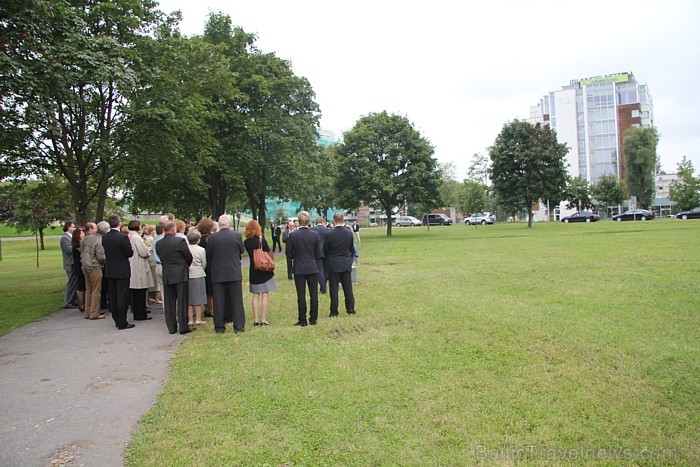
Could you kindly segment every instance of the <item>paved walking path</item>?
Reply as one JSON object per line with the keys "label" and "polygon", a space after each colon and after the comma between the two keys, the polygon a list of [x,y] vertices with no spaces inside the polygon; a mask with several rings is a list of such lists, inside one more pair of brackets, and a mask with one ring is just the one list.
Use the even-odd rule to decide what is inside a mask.
{"label": "paved walking path", "polygon": [[52,465],[123,466],[123,452],[138,421],[152,406],[168,375],[168,362],[184,336],[168,334],[161,306],[151,306],[153,320],[135,322],[136,328],[118,331],[110,315],[106,319],[94,321],[85,320],[77,310],[63,310],[12,332],[0,338],[0,466],[43,466]]}

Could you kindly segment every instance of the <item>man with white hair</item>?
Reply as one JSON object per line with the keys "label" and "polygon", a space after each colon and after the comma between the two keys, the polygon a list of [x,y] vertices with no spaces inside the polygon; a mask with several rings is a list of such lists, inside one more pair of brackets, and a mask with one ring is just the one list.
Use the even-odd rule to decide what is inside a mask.
{"label": "man with white hair", "polygon": [[219,231],[209,235],[207,242],[206,255],[207,264],[210,265],[214,304],[214,327],[216,333],[224,333],[226,329],[225,324],[232,322],[235,333],[245,332],[245,316],[242,292],[241,258],[244,248],[241,233],[231,230],[232,217],[226,213],[218,217]]}

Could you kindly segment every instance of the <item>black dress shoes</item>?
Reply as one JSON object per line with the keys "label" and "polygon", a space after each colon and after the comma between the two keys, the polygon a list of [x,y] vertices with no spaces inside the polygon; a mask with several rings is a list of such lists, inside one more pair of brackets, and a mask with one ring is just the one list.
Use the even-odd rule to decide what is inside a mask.
{"label": "black dress shoes", "polygon": [[329,317],[338,317],[339,315],[339,313],[337,312],[331,312],[329,315]]}
{"label": "black dress shoes", "polygon": [[180,334],[182,335],[190,333],[196,331],[197,328],[188,328],[188,329],[181,331]]}
{"label": "black dress shoes", "polygon": [[354,311],[348,311],[347,314],[349,315],[353,315],[357,313]]}
{"label": "black dress shoes", "polygon": [[309,321],[309,324],[312,325],[312,326],[317,324],[317,321]]}
{"label": "black dress shoes", "polygon": [[116,328],[119,330],[130,329],[135,327],[136,326],[132,323],[128,323],[124,326]]}
{"label": "black dress shoes", "polygon": [[151,317],[147,317],[145,318],[134,318],[134,321],[138,321],[149,320],[154,319]]}
{"label": "black dress shoes", "polygon": [[303,326],[301,327],[307,326],[307,323],[306,322],[299,321],[293,325],[296,326]]}

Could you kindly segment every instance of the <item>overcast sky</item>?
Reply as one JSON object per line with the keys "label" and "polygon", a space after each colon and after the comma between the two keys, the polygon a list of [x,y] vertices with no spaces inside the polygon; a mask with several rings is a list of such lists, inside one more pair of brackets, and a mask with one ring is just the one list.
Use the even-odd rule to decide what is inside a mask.
{"label": "overcast sky", "polygon": [[543,94],[559,88],[574,79],[631,71],[640,83],[648,83],[654,103],[655,124],[661,135],[658,151],[663,168],[670,173],[685,154],[692,160],[696,171],[700,166],[700,2],[664,0],[628,2],[616,1],[556,1],[496,0],[475,3],[450,0],[398,1],[160,0],[161,11],[182,11],[181,31],[187,35],[201,34],[210,10],[229,14],[234,24],[257,35],[257,48],[290,61],[295,74],[309,78],[322,112],[321,127],[341,136],[363,115],[384,110],[406,116],[434,146],[438,161],[455,163],[459,181],[464,177],[473,153],[486,152],[506,122],[529,116],[529,106],[536,105]]}

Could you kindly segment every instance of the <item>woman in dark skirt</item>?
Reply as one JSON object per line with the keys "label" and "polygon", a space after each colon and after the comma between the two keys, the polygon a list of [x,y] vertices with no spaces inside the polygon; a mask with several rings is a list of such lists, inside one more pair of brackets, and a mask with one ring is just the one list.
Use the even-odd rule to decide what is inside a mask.
{"label": "woman in dark skirt", "polygon": [[[274,277],[274,272],[261,271],[254,269],[253,251],[259,247],[262,240],[262,247],[263,251],[271,251],[265,239],[262,235],[261,226],[255,219],[246,224],[244,245],[250,260],[249,272],[250,292],[252,295],[252,299],[254,318],[254,326],[265,325],[271,324],[267,321],[268,305],[268,293],[276,289],[276,283]],[[261,320],[259,320],[259,312],[261,312]]]}
{"label": "woman in dark skirt", "polygon": [[83,229],[78,227],[73,232],[71,241],[72,245],[73,265],[73,273],[76,277],[77,281],[77,290],[78,306],[80,311],[85,312],[85,302],[84,297],[86,288],[84,272],[82,268],[80,246],[80,242],[84,236],[84,232]]}
{"label": "woman in dark skirt", "polygon": [[[201,238],[198,245],[206,250],[208,236],[217,231],[215,222],[208,218],[202,218],[196,226],[201,235]],[[213,317],[213,289],[210,277],[210,267],[208,264],[205,270],[205,285],[207,298],[205,307],[203,309],[203,313],[205,317]]]}

